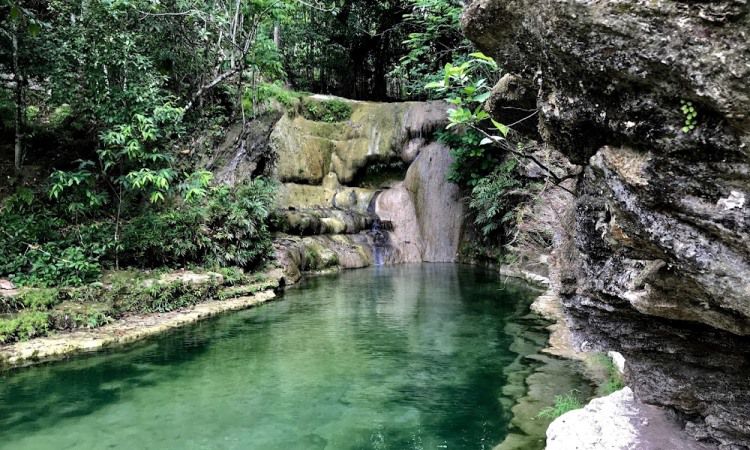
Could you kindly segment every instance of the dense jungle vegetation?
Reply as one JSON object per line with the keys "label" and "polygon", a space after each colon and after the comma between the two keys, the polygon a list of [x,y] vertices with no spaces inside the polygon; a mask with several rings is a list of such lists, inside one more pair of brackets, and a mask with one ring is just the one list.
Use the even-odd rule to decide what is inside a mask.
{"label": "dense jungle vegetation", "polygon": [[[310,92],[381,101],[445,98],[452,104],[449,127],[438,136],[451,145],[456,162],[449,179],[467,190],[481,236],[499,246],[508,239],[502,223],[513,222],[515,206],[502,194],[522,184],[511,175],[523,146],[509,143],[509,129],[482,109],[500,72],[494,60],[474,51],[460,31],[461,0],[337,0],[333,1],[273,0],[83,0],[1,0],[0,5],[0,237],[0,276],[19,286],[66,288],[98,282],[106,271],[131,267],[148,270],[180,267],[257,269],[270,256],[275,183],[260,176],[232,188],[214,182],[212,173],[200,164],[198,145],[207,136],[220,136],[231,124],[248,124],[270,109],[290,106]],[[302,101],[303,114],[311,120],[342,121],[350,114],[344,101],[308,104]]]}

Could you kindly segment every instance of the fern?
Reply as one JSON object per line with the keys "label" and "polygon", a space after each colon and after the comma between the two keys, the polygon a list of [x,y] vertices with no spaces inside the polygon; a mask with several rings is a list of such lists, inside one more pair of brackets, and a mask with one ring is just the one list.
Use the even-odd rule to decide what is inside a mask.
{"label": "fern", "polygon": [[485,238],[490,237],[498,231],[502,225],[506,224],[514,219],[513,204],[508,199],[506,195],[508,191],[520,187],[520,182],[511,175],[516,166],[516,160],[508,160],[496,168],[491,175],[480,179],[472,190],[469,206],[476,216],[474,222],[479,228]]}

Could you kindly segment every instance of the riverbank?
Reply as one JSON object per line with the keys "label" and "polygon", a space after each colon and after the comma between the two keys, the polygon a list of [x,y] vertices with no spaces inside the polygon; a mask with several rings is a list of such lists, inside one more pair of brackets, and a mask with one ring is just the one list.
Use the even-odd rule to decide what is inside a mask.
{"label": "riverbank", "polygon": [[[606,385],[610,382],[603,358],[603,354],[578,350],[574,337],[566,322],[561,300],[554,282],[554,270],[552,279],[517,268],[504,266],[497,269],[501,276],[521,279],[540,288],[547,288],[530,306],[533,311],[552,323],[547,328],[550,334],[547,346],[539,352],[559,359],[557,364],[567,361],[580,363],[581,373],[593,383],[599,386],[597,395],[581,408],[567,412],[549,423],[546,432],[546,450],[565,450],[573,448],[581,450],[596,450],[600,449],[623,450],[634,448],[645,450],[657,450],[665,448],[678,448],[688,450],[709,450],[716,447],[690,439],[675,415],[664,408],[646,404],[636,397],[630,387],[626,386],[612,392],[607,390]],[[519,399],[513,409],[515,423],[535,423],[534,408],[539,402],[550,399],[544,388],[554,371],[543,365],[536,373],[526,379],[528,394]],[[494,450],[519,450],[528,447],[529,439],[522,434],[512,434]],[[625,376],[625,361],[621,355],[611,352],[607,356],[621,377]]]}
{"label": "riverbank", "polygon": [[[108,324],[95,328],[53,332],[47,336],[34,338],[0,346],[0,370],[4,370],[29,366],[45,362],[65,359],[72,356],[115,346],[128,344],[223,313],[251,308],[277,298],[275,292],[283,282],[283,275],[280,269],[272,269],[263,273],[256,282],[227,288],[219,298],[214,298],[186,307],[171,311],[137,314],[129,314]],[[200,284],[203,277],[197,277],[192,274],[180,274],[181,281]],[[174,280],[178,275],[170,275],[161,278]]]}

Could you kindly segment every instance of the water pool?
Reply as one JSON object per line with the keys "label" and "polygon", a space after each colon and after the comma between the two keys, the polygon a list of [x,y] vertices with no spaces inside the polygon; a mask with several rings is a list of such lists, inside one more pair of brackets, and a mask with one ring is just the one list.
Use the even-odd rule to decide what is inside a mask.
{"label": "water pool", "polygon": [[283,300],[196,324],[127,348],[0,375],[0,449],[336,449],[491,449],[509,434],[512,402],[507,399],[509,376],[507,368],[518,364],[519,354],[511,349],[521,329],[534,293],[522,285],[501,283],[496,274],[469,267],[446,264],[427,264],[365,269],[311,279],[285,293]]}

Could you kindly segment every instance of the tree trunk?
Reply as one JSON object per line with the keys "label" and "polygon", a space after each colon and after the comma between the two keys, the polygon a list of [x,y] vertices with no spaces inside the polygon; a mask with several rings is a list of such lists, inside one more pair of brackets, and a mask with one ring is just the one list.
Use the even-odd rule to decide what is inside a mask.
{"label": "tree trunk", "polygon": [[23,160],[23,79],[20,72],[19,59],[18,55],[19,51],[18,40],[18,26],[16,25],[13,30],[12,40],[13,54],[13,66],[15,86],[15,138],[14,161],[14,167],[16,174],[20,174]]}
{"label": "tree trunk", "polygon": [[273,38],[274,44],[277,49],[281,49],[281,35],[280,24],[277,22],[275,22],[273,30]]}

